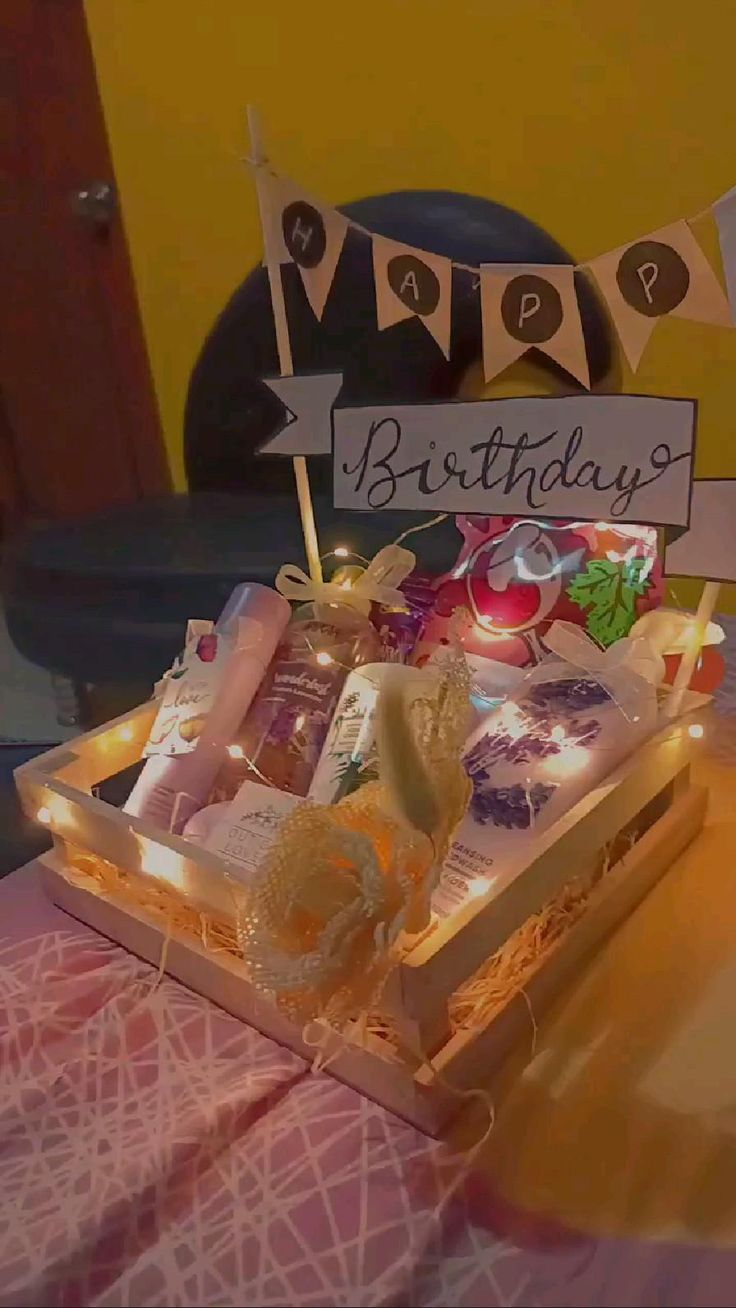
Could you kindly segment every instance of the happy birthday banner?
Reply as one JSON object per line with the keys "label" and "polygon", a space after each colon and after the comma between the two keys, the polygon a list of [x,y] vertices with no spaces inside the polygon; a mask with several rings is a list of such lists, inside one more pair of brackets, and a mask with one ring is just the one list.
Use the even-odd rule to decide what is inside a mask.
{"label": "happy birthday banner", "polygon": [[394,509],[465,514],[497,514],[541,520],[569,519],[644,524],[666,527],[665,571],[673,575],[736,581],[736,480],[693,480],[697,406],[695,400],[635,395],[594,395],[522,397],[498,400],[376,403],[343,407],[335,404],[342,382],[342,374],[308,374],[265,380],[287,409],[283,428],[260,449],[259,454],[332,454],[335,507],[363,511]]}
{"label": "happy birthday banner", "polygon": [[718,228],[729,299],[685,219],[579,265],[484,265],[476,269],[378,236],[308,196],[297,185],[267,169],[261,183],[268,189],[272,247],[278,251],[280,263],[296,263],[313,313],[321,320],[349,227],[353,227],[372,241],[378,330],[416,316],[449,359],[453,267],[476,273],[480,293],[485,377],[489,381],[532,347],[544,352],[588,388],[589,375],[573,273],[586,269],[592,275],[607,303],[629,365],[635,371],[658,320],[671,316],[733,328],[736,318],[736,187],[710,207]]}
{"label": "happy birthday banner", "polygon": [[333,453],[334,507],[355,510],[398,509],[619,521],[686,528],[689,522],[697,404],[692,400],[628,395],[537,397],[492,400],[416,403],[386,402],[344,407],[333,406],[342,381],[341,373],[267,380],[288,411],[285,427],[262,448],[261,453]]}

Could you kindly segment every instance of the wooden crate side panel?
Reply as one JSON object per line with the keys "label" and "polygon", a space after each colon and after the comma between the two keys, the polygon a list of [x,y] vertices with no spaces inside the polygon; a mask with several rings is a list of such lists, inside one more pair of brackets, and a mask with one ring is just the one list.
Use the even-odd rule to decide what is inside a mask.
{"label": "wooden crate side panel", "polygon": [[[427,1133],[438,1135],[447,1121],[463,1107],[457,1092],[485,1084],[514,1043],[530,1031],[528,1007],[520,994],[477,1031],[456,1034],[433,1060],[433,1068],[422,1066],[412,1074],[387,1043],[374,1038],[370,1050],[344,1046],[329,1064],[329,1072]],[[708,793],[699,787],[682,794],[592,895],[585,916],[564,936],[524,985],[535,1012],[539,1013],[594,946],[633,909],[702,826]],[[308,1059],[313,1053],[303,1042],[301,1033],[250,987],[243,964],[226,954],[211,955],[194,940],[171,936],[166,970],[189,987]],[[49,889],[52,898],[65,910],[156,965],[160,960],[164,933],[150,916],[115,904],[68,882],[50,854]]]}
{"label": "wooden crate side panel", "polygon": [[234,922],[242,892],[230,875],[228,865],[216,855],[195,847],[181,837],[155,829],[144,820],[130,815],[91,795],[85,794],[59,780],[51,779],[37,789],[38,804],[47,807],[53,817],[49,825],[55,837],[72,846],[93,852],[117,867],[158,881],[179,891],[198,909]]}
{"label": "wooden crate side panel", "polygon": [[540,910],[571,878],[591,870],[600,851],[689,764],[691,745],[686,726],[679,725],[665,730],[629,759],[541,837],[533,860],[496,893],[484,900],[473,901],[412,951],[402,963],[402,989],[409,1014],[420,1020],[431,1021],[438,998],[453,993],[531,914]]}
{"label": "wooden crate side panel", "polygon": [[[584,914],[539,962],[535,970],[524,982],[524,991],[535,1016],[539,1016],[565,983],[604,938],[632,912],[704,826],[708,795],[705,787],[694,787],[675,799],[669,810],[660,818],[592,893]],[[490,1017],[484,1026],[473,1031],[458,1032],[431,1061],[437,1072],[460,1089],[482,1084],[489,1070],[497,1066],[519,1040],[528,1038],[531,1046],[532,1033],[529,1006],[520,991],[504,1008]],[[430,1084],[432,1074],[425,1067],[415,1074],[419,1084]]]}
{"label": "wooden crate side panel", "polygon": [[97,728],[36,757],[17,769],[14,775],[21,794],[29,782],[41,783],[52,776],[86,790],[140,760],[158,705],[155,701],[150,701]]}

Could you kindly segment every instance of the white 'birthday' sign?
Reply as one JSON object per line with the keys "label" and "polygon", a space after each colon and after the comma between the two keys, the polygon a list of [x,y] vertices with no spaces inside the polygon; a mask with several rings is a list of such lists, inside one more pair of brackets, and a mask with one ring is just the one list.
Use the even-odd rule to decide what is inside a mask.
{"label": "white 'birthday' sign", "polygon": [[287,425],[261,452],[291,454],[333,452],[334,506],[354,510],[402,509],[471,514],[504,514],[687,527],[689,518],[696,411],[693,400],[625,395],[587,395],[418,404],[386,403],[330,409],[341,380],[338,375],[276,379],[272,384],[289,411]]}

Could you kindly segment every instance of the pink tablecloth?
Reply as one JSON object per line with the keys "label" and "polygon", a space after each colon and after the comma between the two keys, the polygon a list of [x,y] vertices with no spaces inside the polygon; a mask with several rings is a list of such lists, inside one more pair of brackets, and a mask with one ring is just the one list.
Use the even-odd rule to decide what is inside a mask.
{"label": "pink tablecloth", "polygon": [[513,1305],[722,1305],[734,1303],[736,1254],[698,1247],[586,1237],[504,1206],[494,1196],[492,1178],[463,1166],[442,1147],[325,1075],[312,1076],[302,1061],[166,978],[156,985],[156,972],[50,906],[31,866],[0,882],[0,983],[2,1006],[0,1113],[0,1303],[10,1305]]}

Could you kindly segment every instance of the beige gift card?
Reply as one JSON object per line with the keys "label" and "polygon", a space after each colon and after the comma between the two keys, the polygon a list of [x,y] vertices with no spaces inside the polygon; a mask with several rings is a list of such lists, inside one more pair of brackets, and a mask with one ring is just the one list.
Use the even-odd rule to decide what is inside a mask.
{"label": "beige gift card", "polygon": [[320,321],[332,285],[349,224],[345,218],[335,210],[318,205],[286,178],[268,173],[264,185],[268,192],[268,214],[272,225],[271,245],[281,263],[294,262],[298,266],[309,302],[316,317]]}
{"label": "beige gift card", "polygon": [[631,367],[635,370],[658,319],[672,315],[695,321],[726,326],[732,325],[729,304],[714,271],[685,221],[679,221],[642,239],[603,255],[588,264],[608,304],[624,351]]}
{"label": "beige gift card", "polygon": [[574,268],[570,265],[514,265],[492,264],[481,267],[481,297],[484,370],[487,383],[531,348],[537,348],[556,361],[588,388],[590,384],[585,345],[574,282]]}
{"label": "beige gift card", "polygon": [[379,237],[373,236],[373,258],[378,329],[382,330],[414,316],[420,318],[448,359],[450,351],[452,281],[452,264],[450,260]]}
{"label": "beige gift card", "polygon": [[222,856],[232,864],[235,877],[245,882],[259,869],[276,838],[283,821],[304,801],[301,797],[246,779],[241,786],[226,812],[205,841],[205,847]]}

